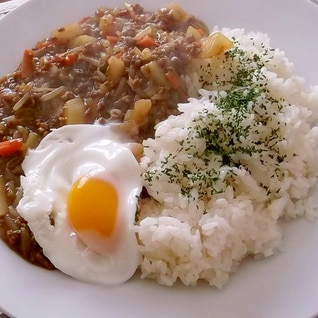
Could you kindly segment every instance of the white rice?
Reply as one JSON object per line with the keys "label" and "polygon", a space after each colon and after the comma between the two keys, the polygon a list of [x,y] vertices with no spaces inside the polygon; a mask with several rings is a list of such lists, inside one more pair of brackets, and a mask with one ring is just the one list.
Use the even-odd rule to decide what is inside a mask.
{"label": "white rice", "polygon": [[[142,255],[141,278],[153,278],[163,285],[171,286],[179,279],[186,285],[195,285],[198,280],[206,280],[210,285],[222,288],[243,259],[249,255],[257,257],[269,257],[280,250],[283,235],[279,224],[280,220],[305,216],[312,221],[316,216],[316,211],[309,193],[316,181],[318,170],[318,128],[314,126],[318,118],[318,87],[307,88],[303,79],[293,74],[293,66],[285,57],[282,51],[271,49],[268,36],[258,33],[245,34],[241,29],[223,29],[223,33],[236,41],[231,57],[221,56],[195,66],[198,73],[192,78],[192,95],[199,89],[199,98],[191,98],[188,103],[179,105],[180,115],[171,117],[157,126],[155,138],[144,141],[145,151],[142,160],[144,185],[151,197],[141,201],[139,223],[136,227]],[[237,96],[241,99],[238,104],[243,110],[224,110]],[[234,78],[243,79],[243,83],[233,84]],[[252,95],[244,107],[241,100]],[[232,94],[236,89],[239,95]]]}

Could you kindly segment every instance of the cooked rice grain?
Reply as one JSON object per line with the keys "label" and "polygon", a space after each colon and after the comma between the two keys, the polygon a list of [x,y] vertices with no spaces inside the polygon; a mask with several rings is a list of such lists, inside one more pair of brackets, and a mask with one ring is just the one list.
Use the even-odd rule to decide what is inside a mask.
{"label": "cooked rice grain", "polygon": [[178,105],[182,115],[170,117],[157,126],[155,139],[149,139],[144,142],[145,150],[141,163],[144,169],[144,185],[151,196],[141,201],[140,221],[136,228],[143,257],[141,265],[141,278],[155,278],[159,283],[170,286],[179,279],[186,285],[194,285],[201,279],[208,281],[210,285],[222,288],[243,259],[249,255],[257,257],[269,257],[280,250],[283,235],[278,220],[305,216],[312,221],[317,215],[316,204],[309,194],[316,181],[318,172],[318,130],[315,126],[318,118],[317,104],[318,96],[318,87],[307,88],[303,79],[293,74],[293,66],[278,49],[273,50],[266,35],[258,33],[245,34],[243,30],[224,29],[224,33],[235,42],[234,48],[221,56],[192,65],[196,72],[190,89],[200,91],[200,97],[190,99],[189,103]]}

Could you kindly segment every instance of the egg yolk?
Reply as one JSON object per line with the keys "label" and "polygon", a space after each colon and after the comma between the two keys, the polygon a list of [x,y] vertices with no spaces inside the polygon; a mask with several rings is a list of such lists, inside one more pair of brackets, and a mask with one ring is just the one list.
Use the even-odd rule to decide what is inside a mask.
{"label": "egg yolk", "polygon": [[110,182],[92,177],[82,177],[73,184],[68,196],[67,205],[67,211],[69,220],[75,232],[93,232],[104,238],[107,238],[111,236],[114,230],[116,221],[118,205],[118,195],[116,190]]}

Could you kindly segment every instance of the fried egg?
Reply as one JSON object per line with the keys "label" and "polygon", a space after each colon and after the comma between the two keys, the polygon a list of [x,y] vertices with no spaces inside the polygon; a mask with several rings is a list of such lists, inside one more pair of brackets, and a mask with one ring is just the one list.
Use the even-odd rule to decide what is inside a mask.
{"label": "fried egg", "polygon": [[29,151],[22,165],[25,174],[21,178],[21,185],[23,189],[23,196],[18,205],[17,209],[21,216],[25,218],[39,245],[43,248],[43,252],[57,269],[79,280],[102,284],[118,284],[127,281],[135,272],[140,262],[140,257],[134,229],[135,214],[142,183],[140,176],[140,166],[129,148],[129,144],[122,141],[119,135],[114,132],[110,126],[84,125],[67,125],[53,131],[44,138],[36,149]]}

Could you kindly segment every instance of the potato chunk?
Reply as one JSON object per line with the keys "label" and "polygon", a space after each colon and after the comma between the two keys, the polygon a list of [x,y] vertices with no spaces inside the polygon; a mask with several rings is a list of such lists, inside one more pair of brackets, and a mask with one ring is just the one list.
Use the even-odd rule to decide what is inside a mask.
{"label": "potato chunk", "polygon": [[73,48],[83,46],[88,43],[92,43],[97,42],[97,38],[84,34],[75,37],[71,39],[70,40],[68,47],[71,48]]}
{"label": "potato chunk", "polygon": [[51,32],[51,37],[56,37],[57,39],[67,41],[84,33],[79,23],[70,23],[60,28],[56,29]]}
{"label": "potato chunk", "polygon": [[209,36],[203,39],[202,38],[201,45],[202,51],[200,57],[203,58],[210,58],[222,54],[227,50],[233,47],[233,42],[228,38],[220,32],[215,32]]}
{"label": "potato chunk", "polygon": [[114,56],[111,56],[108,60],[107,74],[110,80],[115,84],[119,83],[123,75],[125,68],[125,66],[123,60]]}
{"label": "potato chunk", "polygon": [[83,99],[79,97],[77,97],[72,99],[65,102],[64,107],[64,115],[66,120],[66,124],[70,125],[71,124],[80,124],[85,123],[85,105]]}

